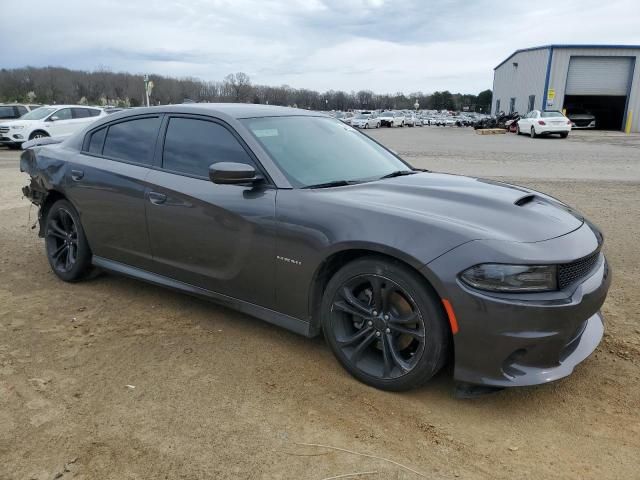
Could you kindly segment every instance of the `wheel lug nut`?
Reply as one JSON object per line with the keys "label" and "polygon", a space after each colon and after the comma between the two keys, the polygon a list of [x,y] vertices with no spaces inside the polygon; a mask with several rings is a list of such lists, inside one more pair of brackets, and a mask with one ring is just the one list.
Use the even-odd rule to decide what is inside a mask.
{"label": "wheel lug nut", "polygon": [[390,315],[384,315],[384,317],[383,317],[385,321],[388,321],[390,317],[388,316]]}
{"label": "wheel lug nut", "polygon": [[385,332],[388,334],[388,333],[392,333],[391,332],[390,328],[386,328]]}
{"label": "wheel lug nut", "polygon": [[377,316],[378,314],[377,310],[373,310],[373,312],[372,312],[374,316]]}
{"label": "wheel lug nut", "polygon": [[375,335],[378,337],[382,336],[381,335],[380,331],[376,331]]}
{"label": "wheel lug nut", "polygon": [[369,322],[368,320],[368,326],[372,326],[373,324],[374,323],[370,320]]}

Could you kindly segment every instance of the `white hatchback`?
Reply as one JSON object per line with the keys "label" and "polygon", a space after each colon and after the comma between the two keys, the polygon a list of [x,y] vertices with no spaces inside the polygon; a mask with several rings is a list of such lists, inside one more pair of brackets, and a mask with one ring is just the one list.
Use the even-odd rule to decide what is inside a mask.
{"label": "white hatchback", "polygon": [[103,109],[78,105],[59,105],[55,106],[44,106],[31,111],[18,119],[0,123],[0,145],[6,145],[10,147],[19,147],[26,141],[44,137],[51,137],[64,138],[89,125],[99,117],[106,115]]}
{"label": "white hatchback", "polygon": [[528,134],[533,138],[541,135],[558,134],[563,138],[566,138],[571,130],[571,121],[559,111],[545,111],[533,110],[520,119],[517,123],[516,132],[519,134]]}

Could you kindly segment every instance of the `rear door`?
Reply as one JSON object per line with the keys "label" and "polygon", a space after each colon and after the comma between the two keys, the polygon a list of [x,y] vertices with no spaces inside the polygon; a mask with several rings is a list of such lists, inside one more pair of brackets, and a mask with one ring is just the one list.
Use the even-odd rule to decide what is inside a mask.
{"label": "rear door", "polygon": [[195,286],[267,307],[274,305],[275,213],[276,189],[267,183],[259,186],[223,185],[212,183],[207,176],[210,164],[223,161],[249,164],[260,170],[256,159],[233,129],[227,125],[209,117],[186,115],[171,115],[165,120],[163,148],[156,158],[156,168],[149,173],[146,207],[148,225],[155,272]]}
{"label": "rear door", "polygon": [[86,108],[71,108],[72,112],[73,124],[72,133],[86,127],[87,126],[95,121],[97,116],[96,113],[99,114],[98,110]]}
{"label": "rear door", "polygon": [[94,255],[138,268],[149,269],[151,265],[151,255],[145,215],[145,200],[146,180],[154,156],[162,115],[147,115],[126,118],[91,131],[86,135],[82,150],[68,168],[68,195],[80,213],[81,220]]}

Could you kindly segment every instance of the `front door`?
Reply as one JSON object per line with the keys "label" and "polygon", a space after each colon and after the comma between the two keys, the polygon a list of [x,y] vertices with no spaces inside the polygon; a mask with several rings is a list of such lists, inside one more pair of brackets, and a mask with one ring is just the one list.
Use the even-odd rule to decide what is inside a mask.
{"label": "front door", "polygon": [[155,272],[179,281],[266,307],[274,305],[275,225],[276,190],[267,184],[259,186],[221,185],[212,183],[208,177],[209,165],[220,161],[246,163],[259,169],[254,159],[235,134],[225,125],[203,117],[174,115],[167,119],[163,150],[157,162],[161,168],[152,170],[147,178],[148,186],[146,206],[147,219]]}
{"label": "front door", "polygon": [[48,134],[52,137],[63,137],[68,135],[73,131],[74,125],[71,108],[63,108],[52,114],[46,121]]}

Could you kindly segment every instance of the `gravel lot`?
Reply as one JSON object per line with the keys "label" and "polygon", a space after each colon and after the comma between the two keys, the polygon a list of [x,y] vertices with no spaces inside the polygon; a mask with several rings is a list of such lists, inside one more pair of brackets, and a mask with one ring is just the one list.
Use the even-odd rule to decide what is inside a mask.
{"label": "gravel lot", "polygon": [[340,368],[321,339],[308,340],[228,309],[128,279],[105,274],[85,283],[69,285],[55,279],[45,260],[43,242],[31,228],[37,213],[19,194],[26,177],[18,171],[18,153],[0,149],[0,479],[227,479],[320,479],[356,472],[378,472],[356,478],[415,479],[423,477],[385,461],[301,443],[323,444],[391,459],[434,479],[552,478],[565,479],[637,478],[640,449],[640,266],[640,137],[576,131],[566,141],[555,138],[534,140],[514,135],[478,136],[470,129],[426,127],[374,130],[370,134],[421,168],[507,180],[545,191],[579,208],[603,229],[607,239],[606,252],[614,271],[614,284],[604,308],[608,333],[598,350],[570,378],[541,387],[505,391],[473,400],[455,400],[450,370],[442,372],[427,388],[403,394],[379,392],[356,382]]}

